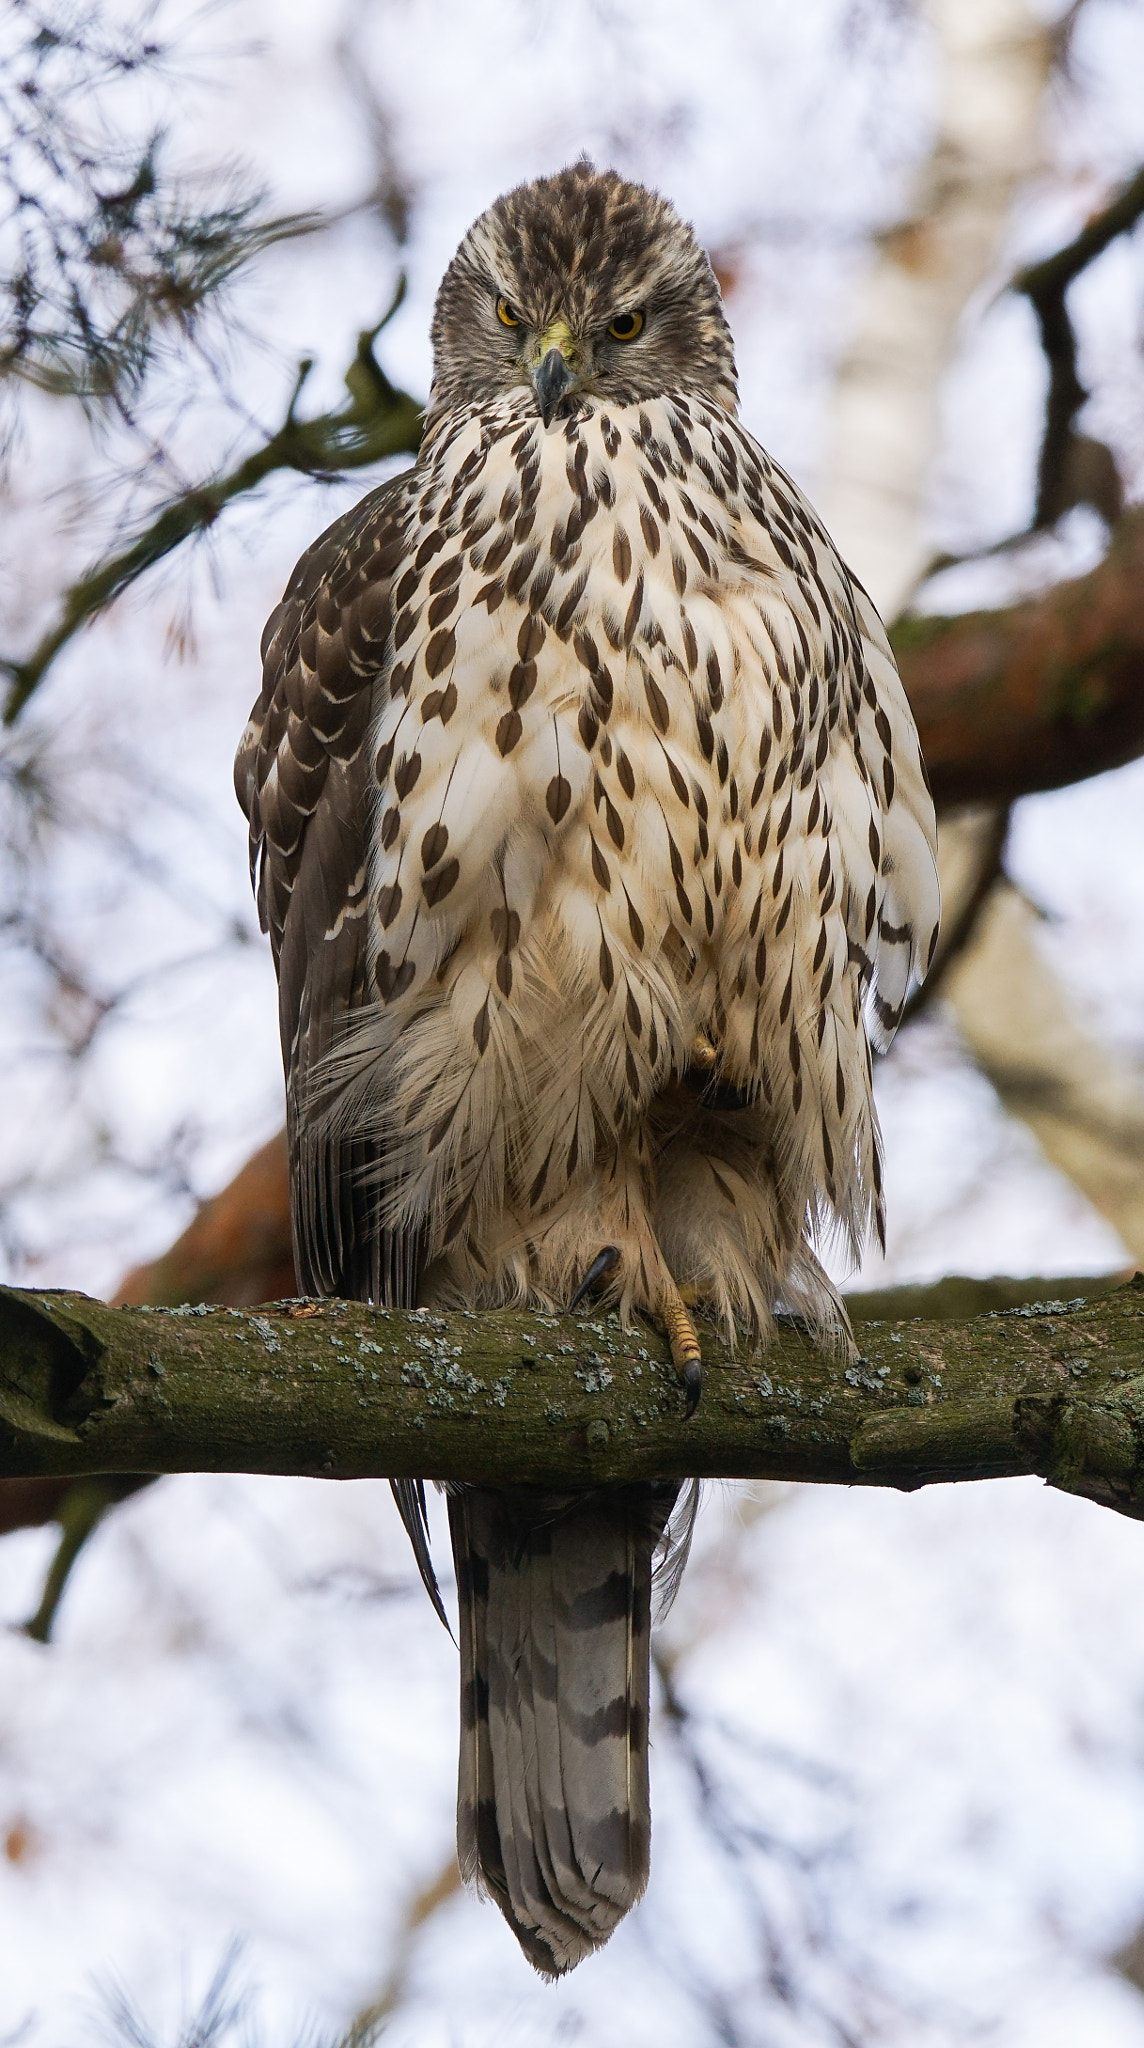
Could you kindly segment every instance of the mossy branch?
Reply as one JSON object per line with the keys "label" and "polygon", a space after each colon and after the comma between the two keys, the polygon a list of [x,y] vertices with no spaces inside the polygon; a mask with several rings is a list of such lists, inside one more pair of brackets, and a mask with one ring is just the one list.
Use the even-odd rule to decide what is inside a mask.
{"label": "mossy branch", "polygon": [[644,1327],[625,1333],[611,1315],[585,1319],[532,1314],[378,1310],[359,1303],[278,1303],[261,1309],[109,1307],[78,1294],[0,1289],[0,1474],[208,1471],[431,1478],[576,1487],[668,1475],[724,1476],[915,1488],[929,1483],[1030,1473],[1133,1516],[1144,1516],[1144,1277],[1098,1299],[1036,1302],[966,1319],[858,1323],[861,1357],[853,1364],[823,1355],[788,1325],[764,1357],[735,1355],[708,1339],[702,1404],[690,1420],[660,1339]]}

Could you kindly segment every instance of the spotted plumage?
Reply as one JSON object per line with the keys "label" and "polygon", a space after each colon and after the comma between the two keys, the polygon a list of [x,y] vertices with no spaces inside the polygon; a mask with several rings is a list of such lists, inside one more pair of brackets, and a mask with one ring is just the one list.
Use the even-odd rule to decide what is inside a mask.
{"label": "spotted plumage", "polygon": [[[345,516],[304,557],[266,633],[264,686],[236,771],[279,972],[299,1272],[306,1287],[386,1302],[564,1306],[603,1245],[605,1298],[689,1329],[680,1291],[752,1341],[766,1338],[777,1305],[799,1311],[823,1338],[844,1341],[845,1317],[815,1250],[832,1230],[854,1251],[884,1224],[869,1048],[887,1043],[937,933],[933,814],[912,721],[880,622],[798,489],[738,423],[732,348],[710,266],[666,201],[581,164],[502,199],[470,230],[443,281],[434,318],[435,382],[418,463]],[[538,1967],[560,1972],[605,1938],[646,1877],[647,1629],[651,1559],[669,1527],[675,1488],[630,1487],[571,1500],[460,1491],[449,1504],[462,1605],[461,1861],[491,1889]],[[427,1574],[421,1493],[405,1484],[398,1499]]]}

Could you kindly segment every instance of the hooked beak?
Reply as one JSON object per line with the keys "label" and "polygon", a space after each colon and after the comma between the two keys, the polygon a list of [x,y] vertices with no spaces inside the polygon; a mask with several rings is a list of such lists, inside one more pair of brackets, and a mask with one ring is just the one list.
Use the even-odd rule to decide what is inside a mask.
{"label": "hooked beak", "polygon": [[563,398],[581,382],[577,345],[567,323],[557,318],[539,339],[535,360],[530,376],[543,423],[548,426]]}
{"label": "hooked beak", "polygon": [[561,400],[576,381],[575,374],[557,347],[551,347],[531,376],[543,424],[548,427]]}

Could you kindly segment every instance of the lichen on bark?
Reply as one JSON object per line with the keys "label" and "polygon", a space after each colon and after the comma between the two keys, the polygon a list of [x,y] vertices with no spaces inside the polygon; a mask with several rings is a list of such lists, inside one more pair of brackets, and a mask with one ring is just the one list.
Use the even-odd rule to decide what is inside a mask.
{"label": "lichen on bark", "polygon": [[274,1303],[259,1309],[111,1307],[71,1293],[0,1289],[0,1475],[211,1470],[428,1478],[576,1487],[663,1476],[720,1476],[914,1488],[936,1482],[1032,1473],[1132,1516],[1144,1515],[1144,1277],[1099,1297],[1031,1301],[957,1319],[931,1313],[855,1323],[860,1349],[853,1361],[821,1352],[790,1322],[766,1351],[730,1350],[705,1333],[703,1402],[689,1419],[660,1336],[643,1324],[625,1332],[613,1314],[579,1318],[508,1312],[393,1311],[342,1301]]}

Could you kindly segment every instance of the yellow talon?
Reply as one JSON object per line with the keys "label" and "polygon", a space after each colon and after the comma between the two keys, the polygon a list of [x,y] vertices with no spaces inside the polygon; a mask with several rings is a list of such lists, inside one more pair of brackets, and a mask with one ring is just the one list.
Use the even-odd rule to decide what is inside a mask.
{"label": "yellow talon", "polygon": [[717,1058],[716,1048],[704,1031],[698,1031],[693,1041],[690,1057],[692,1064],[704,1070],[710,1070],[715,1066]]}

